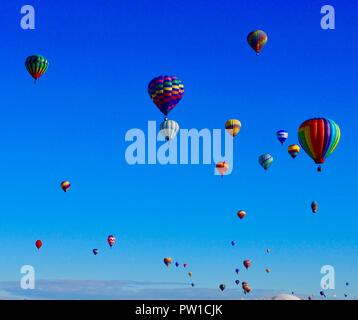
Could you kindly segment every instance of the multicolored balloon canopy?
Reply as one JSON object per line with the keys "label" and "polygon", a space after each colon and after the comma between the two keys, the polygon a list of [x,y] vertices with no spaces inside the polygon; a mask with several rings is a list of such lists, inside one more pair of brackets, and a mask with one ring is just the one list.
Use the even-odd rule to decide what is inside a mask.
{"label": "multicolored balloon canopy", "polygon": [[233,137],[234,137],[238,134],[241,129],[241,122],[239,120],[235,119],[230,119],[226,121],[225,126],[226,129],[229,134]]}
{"label": "multicolored balloon canopy", "polygon": [[273,158],[272,155],[268,154],[264,154],[260,156],[258,160],[260,165],[266,170],[271,166],[273,162]]}
{"label": "multicolored balloon canopy", "polygon": [[247,37],[247,41],[250,46],[256,53],[258,55],[261,51],[268,40],[268,36],[267,35],[264,31],[260,30],[255,30],[257,31],[250,32]]}
{"label": "multicolored balloon canopy", "polygon": [[154,103],[166,117],[172,109],[176,107],[176,106],[182,98],[184,94],[184,85],[181,80],[174,76],[158,76],[150,81],[148,88],[148,92],[151,98]]}
{"label": "multicolored balloon canopy", "polygon": [[49,63],[47,59],[43,56],[39,55],[32,55],[26,58],[25,65],[27,70],[34,79],[37,80],[47,71]]}
{"label": "multicolored balloon canopy", "polygon": [[314,160],[316,164],[323,164],[325,160],[336,148],[340,140],[341,133],[338,125],[332,120],[324,118],[315,118],[304,121],[300,126],[298,130],[298,139],[300,144],[306,153]]}
{"label": "multicolored balloon canopy", "polygon": [[288,148],[288,153],[292,156],[290,157],[295,158],[298,154],[300,151],[300,147],[296,144],[292,144],[294,145],[289,145]]}
{"label": "multicolored balloon canopy", "polygon": [[281,143],[282,144],[287,140],[288,136],[288,132],[284,130],[278,130],[276,134],[277,138]]}

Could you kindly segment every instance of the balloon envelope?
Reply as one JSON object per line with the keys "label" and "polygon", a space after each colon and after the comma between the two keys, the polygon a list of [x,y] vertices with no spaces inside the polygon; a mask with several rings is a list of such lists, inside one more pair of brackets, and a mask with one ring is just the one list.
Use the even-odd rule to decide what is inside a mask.
{"label": "balloon envelope", "polygon": [[292,156],[290,157],[295,158],[298,154],[300,152],[300,148],[297,144],[293,144],[288,146],[288,153]]}
{"label": "balloon envelope", "polygon": [[148,88],[148,92],[151,98],[154,103],[166,117],[170,111],[177,105],[182,98],[184,94],[184,85],[181,80],[174,76],[158,76],[150,81]]}
{"label": "balloon envelope", "polygon": [[61,182],[61,187],[64,192],[66,192],[70,189],[71,185],[69,181],[65,181]]}
{"label": "balloon envelope", "polygon": [[284,130],[278,130],[276,134],[277,138],[281,143],[282,144],[287,140],[288,136],[288,132]]}
{"label": "balloon envelope", "polygon": [[246,212],[242,210],[241,210],[237,212],[237,216],[241,219],[242,219],[246,216]]}
{"label": "balloon envelope", "polygon": [[160,131],[167,141],[173,140],[176,136],[179,131],[179,125],[176,121],[172,120],[164,120],[160,125]]}
{"label": "balloon envelope", "polygon": [[223,161],[224,162],[219,162],[216,164],[216,168],[218,172],[219,172],[221,176],[225,175],[229,167],[229,164],[227,162]]}
{"label": "balloon envelope", "polygon": [[109,235],[107,239],[107,241],[110,247],[111,247],[115,244],[116,240],[115,236],[111,235]]}
{"label": "balloon envelope", "polygon": [[38,250],[39,249],[42,247],[42,241],[41,240],[37,240],[35,243],[35,244]]}
{"label": "balloon envelope", "polygon": [[25,66],[30,75],[36,80],[38,80],[47,70],[49,65],[48,61],[44,56],[40,55],[32,55],[28,57],[27,58],[25,62]]}
{"label": "balloon envelope", "polygon": [[225,123],[225,127],[229,134],[233,137],[234,137],[238,134],[241,129],[241,122],[239,120],[235,119],[230,119]]}
{"label": "balloon envelope", "polygon": [[301,146],[308,155],[314,160],[316,164],[323,164],[325,160],[336,148],[339,142],[341,134],[339,126],[332,120],[324,118],[314,118],[304,121],[300,126],[298,130],[298,136],[299,142]]}
{"label": "balloon envelope", "polygon": [[164,263],[168,268],[172,262],[172,258],[168,257],[164,258]]}
{"label": "balloon envelope", "polygon": [[267,42],[268,38],[267,34],[263,31],[261,30],[257,30],[249,33],[247,37],[247,41],[251,48],[258,54],[260,53],[264,46]]}

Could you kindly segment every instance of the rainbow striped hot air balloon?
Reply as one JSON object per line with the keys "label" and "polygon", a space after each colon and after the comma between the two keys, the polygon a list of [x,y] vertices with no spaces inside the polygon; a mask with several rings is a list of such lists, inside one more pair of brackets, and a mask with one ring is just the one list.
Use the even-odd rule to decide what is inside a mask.
{"label": "rainbow striped hot air balloon", "polygon": [[247,41],[251,48],[255,51],[258,56],[259,54],[268,40],[268,36],[267,35],[264,31],[260,30],[255,30],[257,31],[250,32],[247,37]]}
{"label": "rainbow striped hot air balloon", "polygon": [[300,147],[296,144],[292,144],[294,145],[289,145],[288,148],[288,153],[292,156],[290,157],[295,158],[298,154],[300,151]]}
{"label": "rainbow striped hot air balloon", "polygon": [[182,98],[184,94],[184,86],[183,82],[174,76],[158,76],[150,81],[148,88],[148,92],[153,102],[166,117],[169,113],[179,102]]}
{"label": "rainbow striped hot air balloon", "polygon": [[27,70],[30,74],[35,80],[35,82],[47,71],[49,63],[47,59],[43,56],[39,55],[32,55],[26,58],[25,65]]}
{"label": "rainbow striped hot air balloon", "polygon": [[226,129],[231,136],[234,137],[238,134],[241,129],[241,122],[239,120],[235,119],[228,119],[230,120],[226,121],[225,126]]}
{"label": "rainbow striped hot air balloon", "polygon": [[[316,164],[323,164],[325,160],[336,148],[339,142],[341,134],[339,126],[332,120],[324,118],[314,118],[304,121],[300,126],[298,130],[298,136],[299,142],[302,147],[307,154],[314,160]],[[319,166],[317,171],[321,171],[321,167]]]}

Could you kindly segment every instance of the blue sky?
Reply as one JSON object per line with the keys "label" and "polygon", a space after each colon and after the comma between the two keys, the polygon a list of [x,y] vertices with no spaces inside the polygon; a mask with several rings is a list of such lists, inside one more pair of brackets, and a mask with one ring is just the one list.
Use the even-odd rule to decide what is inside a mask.
{"label": "blue sky", "polygon": [[[25,264],[34,265],[39,279],[126,280],[164,282],[189,282],[186,270],[171,268],[167,271],[162,261],[163,257],[170,256],[182,263],[187,262],[198,287],[216,288],[220,282],[234,288],[235,267],[242,269],[242,259],[253,259],[253,267],[239,276],[240,280],[247,280],[253,288],[313,293],[320,292],[320,267],[328,263],[336,268],[336,294],[346,293],[345,282],[350,281],[348,294],[357,296],[357,251],[356,181],[358,174],[354,167],[357,155],[356,140],[357,63],[355,58],[358,45],[355,40],[357,4],[352,1],[328,1],[336,9],[336,29],[325,31],[320,28],[320,8],[326,1],[202,1],[119,1],[61,2],[52,1],[31,1],[36,11],[36,29],[24,31],[20,27],[22,1],[13,1],[1,5],[0,33],[3,45],[0,55],[3,62],[0,93],[1,165],[0,238],[1,248],[0,281],[20,280],[20,267]],[[184,128],[222,128],[226,120],[233,117],[242,120],[242,130],[236,138],[234,172],[223,179],[213,174],[213,167],[208,165],[178,166],[128,166],[124,157],[127,144],[124,139],[126,131],[132,128],[146,129],[148,120],[162,121],[162,116],[148,96],[146,89],[149,81],[159,74],[176,74],[185,84],[185,97],[170,115]],[[334,119],[342,130],[341,142],[319,176],[311,159],[303,152],[293,161],[286,152],[286,145],[297,142],[297,127],[305,120],[318,115]],[[45,55],[50,63],[48,71],[35,86],[24,66],[25,57],[35,53]],[[246,44],[246,35],[259,27],[267,32],[269,40],[259,58]],[[274,156],[275,162],[266,174],[257,163],[258,156],[267,151]],[[276,139],[275,131],[286,128],[290,136],[283,148]],[[107,249],[106,239],[109,234],[117,235],[117,245],[111,250]],[[59,189],[59,182],[69,179],[73,185],[66,195]],[[310,202],[315,199],[321,206],[317,215],[310,213]],[[249,214],[242,222],[235,216],[241,208]],[[40,238],[45,244],[39,253],[33,243]],[[95,246],[101,250],[96,258],[90,253]],[[239,243],[234,248],[229,245],[234,238]],[[264,273],[266,266],[272,269],[270,276]],[[273,249],[270,255],[265,254],[266,247]]]}

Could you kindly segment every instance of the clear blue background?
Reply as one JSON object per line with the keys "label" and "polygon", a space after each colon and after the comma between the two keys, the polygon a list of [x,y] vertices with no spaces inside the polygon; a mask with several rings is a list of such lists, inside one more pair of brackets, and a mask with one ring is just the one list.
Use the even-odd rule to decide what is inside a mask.
{"label": "clear blue background", "polygon": [[[33,1],[36,12],[36,29],[24,31],[20,27],[22,1],[9,1],[1,4],[0,34],[1,38],[0,137],[1,158],[0,215],[0,280],[19,280],[21,265],[34,265],[39,279],[120,279],[188,282],[187,271],[193,271],[193,280],[199,287],[217,287],[220,282],[234,288],[234,268],[242,266],[242,259],[251,258],[254,266],[248,271],[242,270],[239,279],[248,281],[253,288],[274,289],[317,294],[320,290],[320,267],[328,263],[336,268],[336,294],[357,295],[357,177],[357,59],[357,2],[328,0],[336,8],[336,29],[325,31],[320,28],[320,9],[327,1],[206,1],[202,0],[162,1]],[[184,166],[129,166],[125,161],[125,132],[132,128],[146,129],[148,119],[162,121],[162,116],[149,98],[146,90],[148,81],[160,74],[176,74],[185,84],[185,97],[170,115],[184,128],[222,128],[227,119],[233,117],[241,120],[243,128],[235,140],[234,173],[223,178],[213,175],[213,167],[208,165]],[[317,174],[313,161],[302,151],[294,161],[287,153],[287,144],[297,143],[297,127],[305,120],[316,115],[335,119],[342,131],[341,142],[332,156],[326,160],[322,174]],[[25,57],[35,53],[45,55],[50,63],[48,71],[35,86],[24,66]],[[265,29],[270,40],[258,58],[246,42],[247,33],[256,29]],[[257,157],[266,151],[274,156],[275,162],[266,174],[257,163]],[[189,265],[188,270],[166,269],[162,260],[166,255]],[[290,137],[283,148],[276,139],[275,131],[286,128]],[[61,192],[59,182],[69,179],[73,186],[68,193]],[[111,251],[105,240],[109,234],[117,235],[117,244]],[[320,206],[318,215],[311,214],[310,204],[315,198]],[[241,221],[235,216],[238,209],[247,210],[247,217]],[[39,253],[34,246],[38,238],[45,244]],[[95,258],[90,251],[96,246],[101,254]],[[238,243],[234,248],[229,245],[234,238]],[[273,271],[268,275],[263,271],[268,267]],[[268,247],[273,250],[269,256],[265,251]]]}

